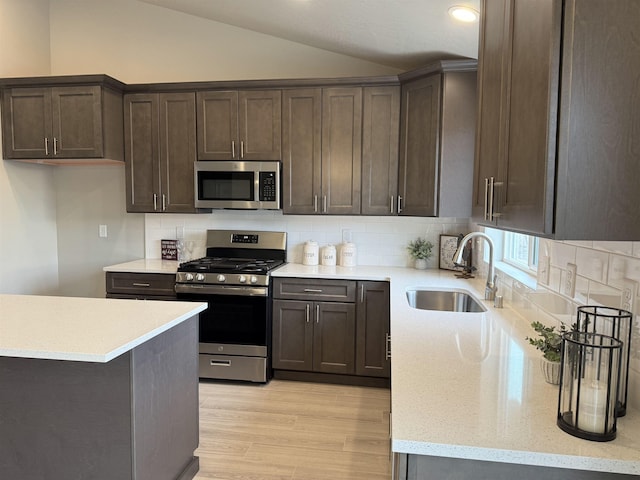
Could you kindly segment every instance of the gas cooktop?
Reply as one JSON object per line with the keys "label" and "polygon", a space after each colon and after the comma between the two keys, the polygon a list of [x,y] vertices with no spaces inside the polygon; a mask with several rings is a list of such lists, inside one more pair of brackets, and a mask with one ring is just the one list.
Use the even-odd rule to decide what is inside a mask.
{"label": "gas cooktop", "polygon": [[214,273],[265,273],[283,264],[284,260],[270,259],[236,258],[214,257],[203,257],[179,265],[178,271],[183,272]]}

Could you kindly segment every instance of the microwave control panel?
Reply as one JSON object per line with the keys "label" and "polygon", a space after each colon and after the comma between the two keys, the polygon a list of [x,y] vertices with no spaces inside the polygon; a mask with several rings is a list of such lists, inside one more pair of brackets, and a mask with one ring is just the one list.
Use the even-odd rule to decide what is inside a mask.
{"label": "microwave control panel", "polygon": [[259,182],[260,186],[259,191],[259,201],[277,201],[277,193],[276,172],[259,172]]}

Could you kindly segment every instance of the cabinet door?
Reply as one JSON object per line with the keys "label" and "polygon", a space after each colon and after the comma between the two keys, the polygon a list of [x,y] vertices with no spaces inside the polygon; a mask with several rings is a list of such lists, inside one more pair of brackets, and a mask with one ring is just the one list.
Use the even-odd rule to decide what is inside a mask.
{"label": "cabinet door", "polygon": [[402,88],[400,164],[399,175],[399,194],[402,198],[399,215],[437,216],[437,206],[439,146],[441,91],[441,75],[437,74],[429,77],[405,84]]}
{"label": "cabinet door", "polygon": [[197,92],[197,126],[198,160],[225,160],[238,159],[240,155],[240,150],[238,130],[238,95],[236,91],[210,91],[210,92]]}
{"label": "cabinet door", "polygon": [[400,87],[393,86],[389,87],[367,87],[363,89],[362,168],[362,200],[361,213],[367,215],[390,215],[396,213],[396,203],[398,171],[399,116],[400,104]]}
{"label": "cabinet door", "polygon": [[508,140],[499,176],[501,183],[496,190],[496,199],[499,210],[498,225],[507,228],[537,234],[551,234],[553,230],[553,220],[559,75],[560,39],[562,12],[562,1],[540,2],[536,0],[512,0],[510,16],[512,20],[509,69],[508,110],[506,133]]}
{"label": "cabinet door", "polygon": [[311,214],[318,213],[318,198],[321,194],[321,171],[322,165],[321,150],[322,90],[318,88],[312,89],[302,89],[284,90],[283,96],[282,148],[283,176],[283,214]]}
{"label": "cabinet door", "polygon": [[83,86],[81,87],[62,87],[52,88],[52,134],[54,138],[53,155],[64,158],[94,158],[103,156],[102,94],[100,86]]}
{"label": "cabinet door", "polygon": [[51,132],[51,90],[47,88],[15,88],[4,92],[2,116],[4,158],[9,159],[38,158],[45,158],[53,152],[53,140]]}
{"label": "cabinet door", "polygon": [[[558,157],[558,195],[556,209],[556,238],[564,239],[634,241],[640,240],[640,224],[638,220],[640,164],[640,40],[637,33],[640,20],[640,2],[632,1],[620,2],[574,0],[565,2],[564,45]],[[607,65],[603,69],[594,65]]]}
{"label": "cabinet door", "polygon": [[314,315],[315,321],[313,339],[313,370],[317,372],[345,374],[355,374],[355,305],[346,303],[319,302],[314,304]]}
{"label": "cabinet door", "polygon": [[281,90],[266,90],[264,91],[240,91],[238,95],[239,121],[240,159],[247,160],[281,160]]}
{"label": "cabinet door", "polygon": [[483,1],[481,9],[483,13],[480,28],[480,43],[478,65],[478,103],[476,147],[474,173],[473,216],[474,220],[485,225],[493,224],[488,217],[489,199],[489,179],[498,177],[499,159],[503,156],[504,130],[504,91],[507,80],[506,75],[507,52],[505,46],[508,41],[508,31],[507,16],[509,0]]}
{"label": "cabinet door", "polygon": [[160,152],[161,202],[163,212],[182,213],[195,212],[194,199],[194,162],[196,158],[196,126],[195,93],[172,93],[159,95]]}
{"label": "cabinet door", "polygon": [[312,302],[284,300],[273,300],[273,347],[272,366],[276,369],[311,371],[313,367],[313,341]]}
{"label": "cabinet door", "polygon": [[161,190],[159,162],[159,100],[157,94],[128,94],[124,96],[125,157],[127,212],[151,212],[158,211],[161,206],[159,195]]}
{"label": "cabinet door", "polygon": [[358,287],[359,297],[357,307],[356,344],[356,375],[390,378],[390,362],[387,358],[387,339],[390,332],[390,291],[388,282],[358,281]]}
{"label": "cabinet door", "polygon": [[347,215],[360,213],[361,197],[361,164],[362,160],[361,151],[362,125],[362,88],[328,88],[323,90],[322,133],[322,187],[323,193],[319,208],[323,213]]}

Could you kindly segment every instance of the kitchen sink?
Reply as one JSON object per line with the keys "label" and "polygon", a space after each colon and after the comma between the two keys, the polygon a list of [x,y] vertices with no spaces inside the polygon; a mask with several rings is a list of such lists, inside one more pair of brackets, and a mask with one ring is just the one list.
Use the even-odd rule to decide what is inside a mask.
{"label": "kitchen sink", "polygon": [[408,289],[406,293],[408,302],[411,307],[416,309],[457,312],[485,312],[486,308],[470,294],[462,290],[439,290],[417,289]]}

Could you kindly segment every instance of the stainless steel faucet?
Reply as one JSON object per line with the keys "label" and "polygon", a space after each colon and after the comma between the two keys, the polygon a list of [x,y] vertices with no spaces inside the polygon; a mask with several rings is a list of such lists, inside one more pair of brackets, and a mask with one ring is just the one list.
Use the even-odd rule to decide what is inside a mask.
{"label": "stainless steel faucet", "polygon": [[453,262],[457,265],[463,263],[463,253],[466,243],[471,239],[477,237],[481,237],[485,239],[489,246],[489,262],[488,273],[485,290],[485,300],[494,300],[497,291],[495,270],[494,265],[494,246],[493,242],[489,236],[481,232],[471,232],[462,238],[456,251],[453,257]]}

